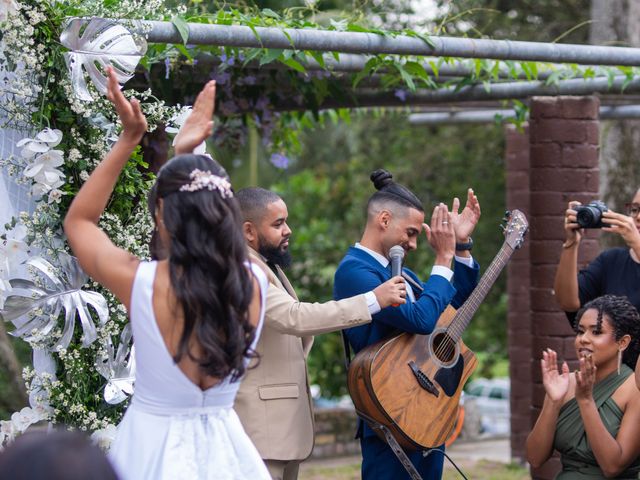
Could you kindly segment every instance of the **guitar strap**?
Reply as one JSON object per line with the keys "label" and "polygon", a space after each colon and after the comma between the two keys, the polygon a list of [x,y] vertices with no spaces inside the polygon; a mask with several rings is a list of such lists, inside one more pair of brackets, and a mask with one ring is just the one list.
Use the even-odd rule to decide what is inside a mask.
{"label": "guitar strap", "polygon": [[[421,476],[393,435],[385,425],[379,423],[372,418],[361,412],[356,410],[357,415],[366,422],[372,430],[381,432],[389,446],[409,475],[412,480],[423,480]],[[344,330],[341,331],[345,357],[345,366],[348,372],[351,361],[351,351],[348,339]],[[402,277],[414,288],[420,292],[424,289],[417,283],[412,277],[403,272]]]}
{"label": "guitar strap", "polygon": [[357,413],[361,418],[365,420],[372,430],[382,432],[387,443],[409,475],[412,480],[423,480],[421,476],[393,435],[385,425],[379,423],[361,412],[357,411]]}

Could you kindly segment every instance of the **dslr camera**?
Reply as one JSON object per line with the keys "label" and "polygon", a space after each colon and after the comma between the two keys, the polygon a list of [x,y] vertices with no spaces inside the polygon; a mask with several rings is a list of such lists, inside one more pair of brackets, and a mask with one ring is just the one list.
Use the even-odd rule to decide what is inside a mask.
{"label": "dslr camera", "polygon": [[577,213],[577,223],[582,228],[597,228],[608,227],[609,225],[602,222],[602,214],[608,210],[608,207],[601,201],[595,200],[585,205],[581,205],[574,208]]}

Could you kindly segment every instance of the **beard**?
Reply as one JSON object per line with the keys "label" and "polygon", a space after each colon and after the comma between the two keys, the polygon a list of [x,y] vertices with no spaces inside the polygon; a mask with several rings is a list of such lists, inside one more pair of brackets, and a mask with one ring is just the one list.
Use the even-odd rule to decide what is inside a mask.
{"label": "beard", "polygon": [[283,269],[288,268],[291,264],[292,261],[291,254],[288,248],[283,248],[281,244],[275,245],[269,244],[265,238],[259,235],[259,247],[258,252],[269,262],[279,266]]}

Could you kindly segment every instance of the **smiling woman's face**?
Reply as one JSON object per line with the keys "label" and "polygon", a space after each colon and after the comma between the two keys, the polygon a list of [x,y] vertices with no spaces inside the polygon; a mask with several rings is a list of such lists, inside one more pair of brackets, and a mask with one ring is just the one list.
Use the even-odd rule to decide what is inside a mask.
{"label": "smiling woman's face", "polygon": [[607,315],[603,315],[601,323],[599,327],[597,322],[598,312],[596,309],[588,309],[581,317],[576,330],[575,344],[576,352],[579,358],[584,356],[593,355],[594,365],[598,366],[613,360],[617,361],[618,351],[620,347],[618,343],[615,339],[614,330]]}

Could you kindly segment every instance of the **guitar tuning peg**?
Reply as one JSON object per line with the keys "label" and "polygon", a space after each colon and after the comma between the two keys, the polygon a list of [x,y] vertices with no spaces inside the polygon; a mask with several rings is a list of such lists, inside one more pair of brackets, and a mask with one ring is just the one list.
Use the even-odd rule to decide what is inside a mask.
{"label": "guitar tuning peg", "polygon": [[510,210],[506,210],[504,214],[504,218],[509,219],[511,215],[511,211]]}
{"label": "guitar tuning peg", "polygon": [[498,225],[503,232],[506,231],[506,226],[502,223],[501,223]]}

